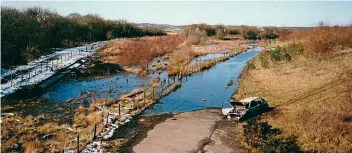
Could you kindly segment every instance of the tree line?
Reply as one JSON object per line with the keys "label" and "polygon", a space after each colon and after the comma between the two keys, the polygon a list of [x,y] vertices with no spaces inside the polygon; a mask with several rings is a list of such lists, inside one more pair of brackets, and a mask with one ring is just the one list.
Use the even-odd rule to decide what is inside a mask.
{"label": "tree line", "polygon": [[195,35],[206,36],[213,36],[215,35],[217,39],[224,39],[227,34],[232,35],[239,35],[245,39],[275,39],[279,37],[279,31],[281,30],[275,27],[268,27],[260,28],[252,26],[225,26],[220,24],[218,25],[197,24],[192,24],[194,25],[185,26],[183,29],[183,33],[189,36]]}
{"label": "tree line", "polygon": [[126,38],[148,36],[157,36],[166,35],[165,31],[155,28],[141,28],[124,20],[106,20],[97,15],[90,14],[86,15],[81,15],[77,13],[73,13],[66,16],[59,15],[59,14],[48,9],[44,9],[39,7],[28,8],[23,10],[20,10],[8,7],[1,7],[1,44],[2,42],[1,49],[1,66],[6,67],[24,64],[42,55],[48,54],[52,52],[52,48],[58,48],[76,46],[91,42],[106,40],[117,38]]}

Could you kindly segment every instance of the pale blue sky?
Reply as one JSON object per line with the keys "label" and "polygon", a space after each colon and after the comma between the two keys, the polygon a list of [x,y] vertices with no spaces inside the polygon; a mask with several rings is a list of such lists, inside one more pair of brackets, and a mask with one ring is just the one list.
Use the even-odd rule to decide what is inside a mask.
{"label": "pale blue sky", "polygon": [[301,1],[297,2],[262,2],[240,2],[236,1],[232,2],[226,1],[221,2],[209,1],[204,2],[166,1],[162,2],[158,1],[154,2],[150,1],[130,2],[106,1],[102,2],[92,1],[87,2],[79,1],[43,1],[39,2],[27,1],[23,2],[15,1],[2,1],[2,6],[8,6],[15,7],[20,9],[33,6],[38,6],[54,10],[63,15],[67,15],[74,12],[84,15],[89,13],[98,14],[102,17],[108,19],[124,19],[131,22],[140,23],[148,22],[149,23],[160,23],[180,25],[185,24],[200,23],[234,25],[248,25],[263,26],[267,25],[278,26],[316,26],[319,21],[324,21],[330,24],[346,25],[352,23],[352,2],[305,2]]}

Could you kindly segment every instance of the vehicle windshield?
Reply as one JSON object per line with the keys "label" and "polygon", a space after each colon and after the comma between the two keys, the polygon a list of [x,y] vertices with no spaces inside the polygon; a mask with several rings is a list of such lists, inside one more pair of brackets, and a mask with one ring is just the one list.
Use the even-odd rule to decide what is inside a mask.
{"label": "vehicle windshield", "polygon": [[221,107],[226,108],[232,108],[233,106],[228,102],[223,102],[223,106]]}

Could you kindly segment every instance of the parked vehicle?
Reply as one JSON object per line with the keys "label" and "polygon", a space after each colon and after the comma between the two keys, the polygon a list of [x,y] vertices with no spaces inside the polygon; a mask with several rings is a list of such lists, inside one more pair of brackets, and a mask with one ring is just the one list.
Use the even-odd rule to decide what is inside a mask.
{"label": "parked vehicle", "polygon": [[222,114],[226,116],[227,116],[228,119],[233,119],[238,121],[244,118],[255,116],[260,114],[267,110],[269,106],[268,105],[267,101],[262,98],[258,97],[249,97],[244,99],[243,99],[238,102],[234,101],[229,101],[228,104],[230,104],[230,107],[223,108],[225,107],[223,105],[222,110]]}

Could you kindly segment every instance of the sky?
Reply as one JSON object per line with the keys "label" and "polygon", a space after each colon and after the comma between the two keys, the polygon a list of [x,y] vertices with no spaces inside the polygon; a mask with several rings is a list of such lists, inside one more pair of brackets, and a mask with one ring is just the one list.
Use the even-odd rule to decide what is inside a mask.
{"label": "sky", "polygon": [[321,20],[331,25],[343,25],[352,24],[352,1],[337,2],[335,1],[330,2],[296,1],[292,2],[284,1],[273,1],[269,2],[261,1],[254,2],[242,1],[152,1],[76,1],[2,1],[0,6],[8,6],[23,9],[29,7],[37,6],[50,9],[57,12],[62,15],[67,15],[71,13],[79,13],[83,15],[88,14],[97,14],[106,19],[113,19],[111,20],[122,19],[137,23],[151,23],[179,25],[203,23],[209,24],[240,25],[265,26],[298,26],[296,27],[316,26]]}

